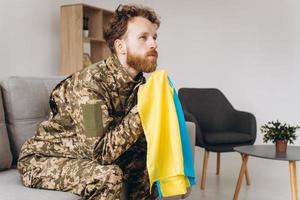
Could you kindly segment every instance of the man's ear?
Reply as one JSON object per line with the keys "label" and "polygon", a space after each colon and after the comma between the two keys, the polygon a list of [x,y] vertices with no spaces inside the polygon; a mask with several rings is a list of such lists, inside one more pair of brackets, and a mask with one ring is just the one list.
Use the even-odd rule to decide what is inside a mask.
{"label": "man's ear", "polygon": [[126,49],[126,45],[124,40],[118,39],[117,38],[114,42],[114,46],[117,53],[120,54],[125,55],[127,51]]}

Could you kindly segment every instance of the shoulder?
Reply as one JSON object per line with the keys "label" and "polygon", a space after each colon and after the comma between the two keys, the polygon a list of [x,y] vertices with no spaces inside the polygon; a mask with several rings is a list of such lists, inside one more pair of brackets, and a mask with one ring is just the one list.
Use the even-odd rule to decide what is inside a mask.
{"label": "shoulder", "polygon": [[74,81],[75,82],[79,82],[75,85],[77,85],[79,90],[83,89],[95,94],[102,96],[103,98],[107,98],[109,95],[107,84],[108,71],[107,66],[105,60],[104,60],[97,63],[91,65],[85,68],[73,77]]}
{"label": "shoulder", "polygon": [[[107,67],[105,61],[106,60],[101,60],[103,61],[98,62],[87,67],[86,67],[80,71],[79,71],[77,75],[79,79],[83,80],[87,80],[87,81],[91,79],[100,77],[103,78],[105,77],[105,72]],[[76,77],[76,72],[75,75]]]}

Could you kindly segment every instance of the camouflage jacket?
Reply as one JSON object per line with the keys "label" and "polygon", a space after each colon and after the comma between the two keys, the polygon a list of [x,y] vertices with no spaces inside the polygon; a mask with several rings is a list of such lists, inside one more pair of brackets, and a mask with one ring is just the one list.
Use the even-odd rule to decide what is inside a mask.
{"label": "camouflage jacket", "polygon": [[[115,55],[103,61],[85,68],[80,71],[75,73],[63,81],[52,91],[50,100],[51,112],[49,119],[40,123],[37,128],[36,133],[33,137],[26,141],[22,147],[19,158],[19,162],[22,162],[22,158],[33,155],[75,158],[84,158],[96,160],[102,164],[111,164],[134,143],[142,135],[143,131],[137,109],[137,95],[138,87],[145,82],[145,78],[140,73],[134,80],[121,65]],[[82,105],[89,104],[93,104],[99,102],[101,106],[104,135],[102,138],[98,137],[87,137],[85,133],[85,129],[83,121],[83,113]]]}

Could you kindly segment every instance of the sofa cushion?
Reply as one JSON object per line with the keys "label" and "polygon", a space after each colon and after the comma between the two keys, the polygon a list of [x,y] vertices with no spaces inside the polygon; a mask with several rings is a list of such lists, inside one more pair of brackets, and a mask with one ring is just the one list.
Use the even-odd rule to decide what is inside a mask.
{"label": "sofa cushion", "polygon": [[0,170],[6,169],[10,167],[12,162],[12,156],[10,148],[10,146],[7,133],[7,129],[5,123],[4,114],[3,103],[2,99],[1,88],[0,89]]}
{"label": "sofa cushion", "polygon": [[26,139],[34,135],[36,129],[36,125],[43,120],[46,119],[49,113],[49,97],[50,93],[57,83],[61,81],[65,77],[49,77],[45,78],[27,77],[10,77],[2,83],[3,88],[4,100],[4,105],[6,109],[6,116],[8,133],[12,148],[13,157],[15,164],[17,159],[21,148]]}

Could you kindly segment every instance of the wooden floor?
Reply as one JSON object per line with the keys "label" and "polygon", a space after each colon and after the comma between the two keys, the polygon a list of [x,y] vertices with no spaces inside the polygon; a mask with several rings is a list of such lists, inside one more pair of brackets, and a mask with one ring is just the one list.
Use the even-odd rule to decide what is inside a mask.
{"label": "wooden floor", "polygon": [[[251,185],[247,186],[244,178],[243,183],[239,195],[239,200],[287,200],[291,199],[291,192],[289,168],[289,163],[284,161],[269,160],[257,158],[249,156],[248,163],[248,168]],[[204,150],[197,147],[195,155],[195,163],[197,179],[197,185],[193,187],[191,195],[185,199],[190,200],[232,200],[234,193],[241,165],[241,156],[237,153],[225,153],[221,154],[220,175],[216,175],[216,171],[217,153],[210,153],[209,156],[206,180],[206,187],[205,191],[200,190],[201,175],[202,171]],[[300,176],[299,170],[300,166],[300,161],[297,165],[297,174]],[[300,177],[298,177],[298,188],[299,186]]]}

